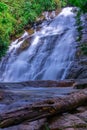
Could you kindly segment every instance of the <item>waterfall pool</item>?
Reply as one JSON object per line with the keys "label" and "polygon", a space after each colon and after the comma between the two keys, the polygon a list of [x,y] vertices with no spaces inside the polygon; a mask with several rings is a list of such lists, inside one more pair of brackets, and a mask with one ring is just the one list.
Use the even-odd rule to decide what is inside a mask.
{"label": "waterfall pool", "polygon": [[20,107],[24,107],[22,106],[28,105],[33,103],[38,102],[52,98],[59,97],[60,99],[60,97],[64,98],[67,95],[73,92],[78,91],[72,87],[54,87],[48,88],[44,87],[46,88],[42,87],[31,87],[27,86],[24,88],[19,89],[21,88],[16,89],[18,88],[13,88],[2,90],[4,89],[0,90],[0,91],[4,92],[4,96],[5,95],[1,101],[0,102],[0,111],[4,111],[14,109]]}

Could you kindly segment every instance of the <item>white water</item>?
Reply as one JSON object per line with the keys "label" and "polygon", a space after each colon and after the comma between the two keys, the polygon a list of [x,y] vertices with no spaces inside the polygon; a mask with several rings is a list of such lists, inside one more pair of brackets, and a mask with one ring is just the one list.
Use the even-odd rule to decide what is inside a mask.
{"label": "white water", "polygon": [[[63,9],[63,10],[59,15],[54,18],[52,22],[51,21],[49,25],[43,25],[42,29],[39,31],[35,32],[32,36],[28,36],[28,35],[25,31],[25,34],[20,39],[20,43],[18,39],[14,42],[12,44],[9,48],[8,53],[7,51],[7,56],[2,60],[0,69],[1,71],[1,75],[0,80],[3,81],[16,81],[35,80],[39,80],[37,79],[43,80],[47,79],[54,80],[61,79],[65,79],[67,73],[70,66],[70,65],[74,59],[75,53],[76,30],[75,23],[75,15],[72,11],[72,8],[68,8],[70,7]],[[24,51],[18,54],[17,55],[17,51],[24,42],[24,41],[30,37],[31,37],[31,39],[29,42],[29,47]]]}

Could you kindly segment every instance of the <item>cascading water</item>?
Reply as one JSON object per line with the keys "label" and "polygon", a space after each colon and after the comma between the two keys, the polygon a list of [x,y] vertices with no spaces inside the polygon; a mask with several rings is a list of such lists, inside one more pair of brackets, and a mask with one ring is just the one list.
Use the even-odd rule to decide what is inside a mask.
{"label": "cascading water", "polygon": [[[69,7],[64,9],[63,10],[63,11],[51,21],[50,21],[49,25],[43,24],[41,25],[43,26],[41,30],[36,32],[30,36],[26,33],[19,39],[12,43],[7,53],[7,55],[2,61],[0,66],[1,74],[0,80],[3,81],[16,81],[35,80],[47,80],[47,79],[51,80],[64,79],[67,73],[68,69],[74,58],[75,54],[75,48],[76,42],[75,44],[76,38],[75,15],[72,10],[73,9]],[[27,49],[21,52],[22,53],[17,53],[20,48],[22,44],[26,44],[26,39],[28,42],[29,40]]]}

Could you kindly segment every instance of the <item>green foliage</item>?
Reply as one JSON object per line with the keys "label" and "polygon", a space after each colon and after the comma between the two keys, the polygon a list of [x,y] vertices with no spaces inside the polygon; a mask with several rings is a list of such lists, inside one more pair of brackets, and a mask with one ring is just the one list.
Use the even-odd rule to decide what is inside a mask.
{"label": "green foliage", "polygon": [[10,42],[10,36],[14,36],[17,35],[17,36],[24,30],[24,26],[26,25],[34,22],[38,16],[40,16],[42,12],[48,10],[48,11],[55,10],[57,8],[61,8],[61,6],[63,7],[67,5],[68,4],[75,6],[81,7],[80,8],[84,11],[82,12],[86,12],[87,10],[86,5],[87,7],[87,0],[56,0],[0,0],[0,58],[4,53],[2,52],[5,52]]}
{"label": "green foliage", "polygon": [[81,46],[82,53],[85,55],[87,55],[87,43],[83,43]]}
{"label": "green foliage", "polygon": [[5,53],[8,47],[8,44],[2,41],[2,39],[0,39],[0,59],[4,54],[5,56]]}
{"label": "green foliage", "polygon": [[8,46],[9,40],[10,35],[13,30],[13,25],[15,22],[15,21],[11,14],[10,15],[10,11],[8,5],[4,4],[6,3],[0,2],[0,59],[2,55],[6,53],[5,52]]}
{"label": "green foliage", "polygon": [[87,12],[87,0],[68,0],[69,4],[71,4],[73,6],[80,7],[80,8],[84,13]]}
{"label": "green foliage", "polygon": [[50,129],[47,123],[44,124],[45,130],[50,130]]}
{"label": "green foliage", "polygon": [[61,6],[64,7],[68,5],[68,4],[67,0],[61,0]]}
{"label": "green foliage", "polygon": [[14,36],[17,35],[17,36],[24,30],[24,26],[35,21],[37,17],[41,15],[41,13],[45,10],[53,10],[60,4],[60,0],[37,0],[39,1],[35,0],[0,0],[0,57],[4,54],[10,42],[10,36]]}
{"label": "green foliage", "polygon": [[1,2],[0,3],[0,12],[3,12],[7,10],[8,8],[9,7],[5,4]]}

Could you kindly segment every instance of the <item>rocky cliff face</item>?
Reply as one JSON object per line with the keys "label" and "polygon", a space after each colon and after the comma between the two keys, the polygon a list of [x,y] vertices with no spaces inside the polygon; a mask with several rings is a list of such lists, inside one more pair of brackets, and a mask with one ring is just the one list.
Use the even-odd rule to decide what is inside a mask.
{"label": "rocky cliff face", "polygon": [[77,48],[75,61],[73,62],[68,73],[66,77],[66,79],[83,79],[87,78],[87,14],[85,14],[81,16],[80,21],[81,19],[81,24],[78,26],[79,30],[78,29],[79,37],[79,41],[77,43]]}

